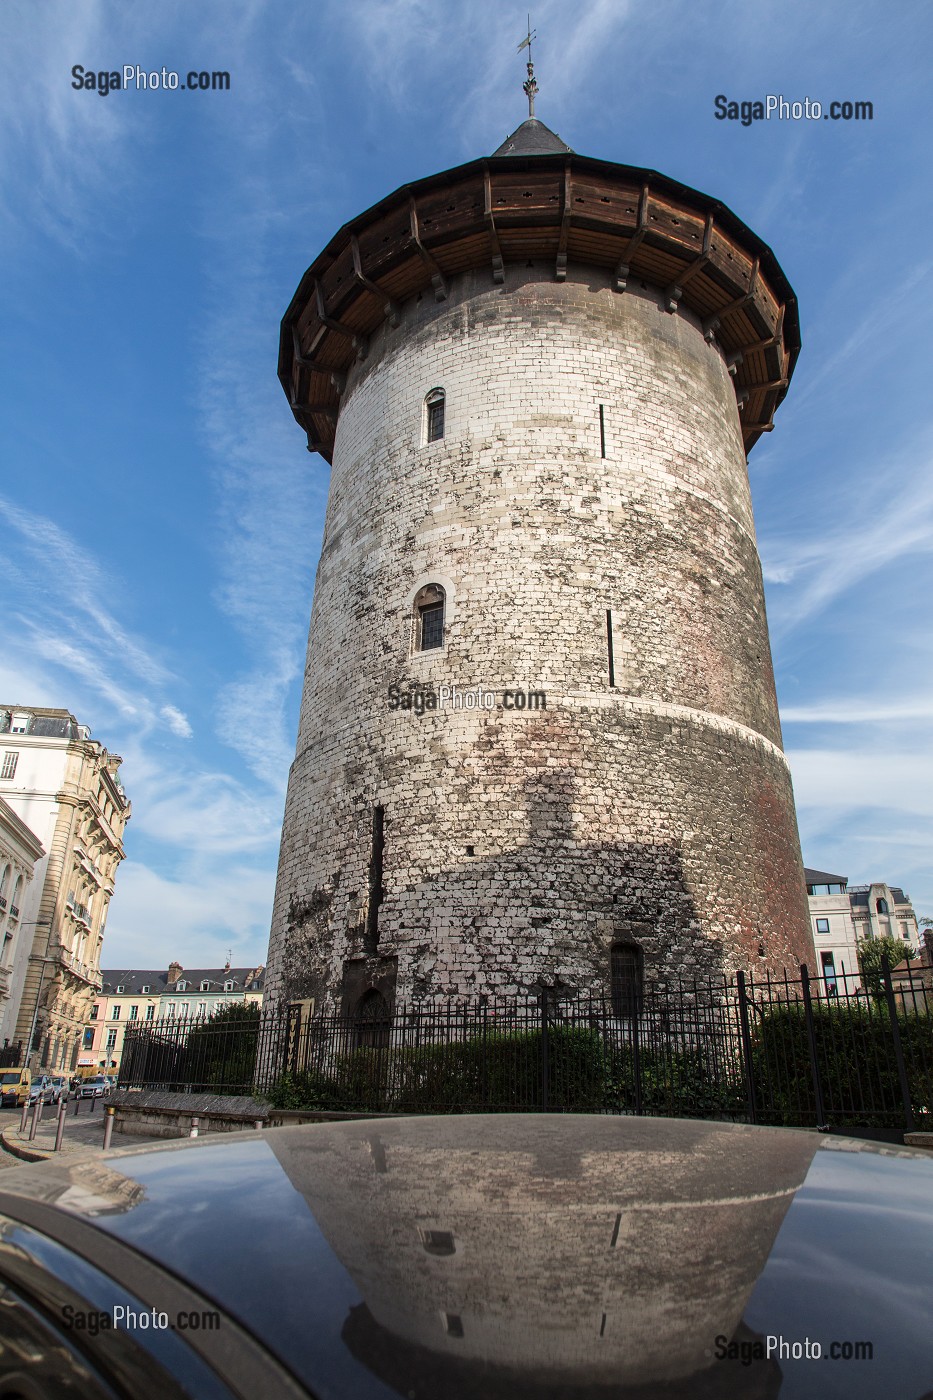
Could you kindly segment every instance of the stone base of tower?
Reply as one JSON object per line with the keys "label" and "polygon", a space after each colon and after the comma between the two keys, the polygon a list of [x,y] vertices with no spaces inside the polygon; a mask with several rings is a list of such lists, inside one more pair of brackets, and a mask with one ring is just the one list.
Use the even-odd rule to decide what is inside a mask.
{"label": "stone base of tower", "polygon": [[316,782],[312,771],[334,772],[333,739],[324,738],[296,762],[286,817],[270,972],[274,995],[323,997],[344,1006],[372,989],[409,999],[525,992],[544,985],[608,992],[612,949],[620,944],[639,949],[646,984],[747,971],[780,975],[814,959],[789,773],[778,746],[731,721],[673,706],[609,695],[597,699],[549,696],[546,714],[453,714],[389,716],[380,727],[379,760],[358,745],[354,770],[358,785],[385,809],[382,896],[376,921],[367,917],[372,808],[351,802],[347,788]]}

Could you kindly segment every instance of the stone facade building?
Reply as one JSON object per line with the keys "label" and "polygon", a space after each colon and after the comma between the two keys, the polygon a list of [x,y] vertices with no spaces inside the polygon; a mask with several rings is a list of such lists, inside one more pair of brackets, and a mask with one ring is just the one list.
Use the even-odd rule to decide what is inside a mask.
{"label": "stone facade building", "polygon": [[117,774],[122,758],[109,753],[68,710],[0,705],[0,795],[42,843],[45,853],[38,862],[23,910],[23,926],[29,931],[15,953],[11,975],[9,1037],[29,1047],[30,1064],[53,1070],[74,1069],[91,1007],[100,987],[100,951],[117,868],[124,855],[122,836],[132,808]]}
{"label": "stone facade building", "polygon": [[902,889],[878,882],[867,885],[849,886],[847,877],[806,867],[805,876],[816,958],[816,967],[827,991],[856,992],[861,986],[857,951],[859,942],[872,938],[890,937],[903,939],[916,950],[921,944],[919,925],[911,903]]}
{"label": "stone facade building", "polygon": [[32,940],[32,929],[22,924],[24,903],[38,863],[46,853],[41,843],[5,800],[0,797],[0,950],[0,1044],[10,1041],[16,1018],[15,1009],[11,1012],[10,999],[14,967],[23,939]]}
{"label": "stone facade building", "polygon": [[315,591],[297,749],[288,789],[269,957],[269,991],[277,997],[325,996],[352,1008],[367,1000],[519,992],[545,985],[606,990],[639,981],[813,961],[790,775],[782,746],[745,456],[783,398],[799,346],[795,299],[771,251],[722,205],[653,172],[582,158],[532,118],[494,156],[409,185],[345,226],[307,272],[283,321],[279,373],[309,446],[333,462],[330,495]]}

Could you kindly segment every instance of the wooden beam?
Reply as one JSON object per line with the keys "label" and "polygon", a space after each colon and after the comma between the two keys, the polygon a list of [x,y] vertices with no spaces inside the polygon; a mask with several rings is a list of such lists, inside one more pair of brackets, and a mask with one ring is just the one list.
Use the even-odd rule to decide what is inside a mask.
{"label": "wooden beam", "polygon": [[360,359],[365,359],[368,352],[368,337],[360,334],[338,320],[327,315],[321,286],[319,281],[315,277],[313,284],[318,318],[322,324],[332,331],[350,340],[353,347]]}
{"label": "wooden beam", "polygon": [[562,185],[562,205],[555,270],[555,277],[557,281],[562,282],[566,280],[567,257],[567,246],[572,214],[572,189],[571,166],[568,160],[564,167],[564,177]]}
{"label": "wooden beam", "polygon": [[723,318],[742,308],[754,299],[758,279],[760,260],[757,254],[754,259],[748,287],[746,292],[715,312],[703,322],[704,335],[708,341],[712,339]]}
{"label": "wooden beam", "polygon": [[313,402],[305,404],[292,400],[289,405],[296,416],[300,415],[319,414],[325,416],[331,421],[336,422],[339,410],[333,405]]}
{"label": "wooden beam", "polygon": [[368,278],[362,271],[361,258],[358,239],[355,233],[351,232],[350,239],[354,276],[363,288],[378,298],[383,303],[385,316],[393,327],[399,326],[400,318],[400,309],[385,293],[379,286]]}
{"label": "wooden beam", "polygon": [[775,331],[771,336],[750,344],[740,347],[743,355],[754,351],[767,349],[775,346],[782,345],[784,310],[785,306],[781,305]]}
{"label": "wooden beam", "polygon": [[632,256],[642,241],[647,230],[647,215],[649,195],[649,187],[647,183],[642,187],[639,203],[636,231],[629,239],[621,255],[614,273],[614,286],[617,291],[623,292],[626,288],[630,270],[630,264]]}
{"label": "wooden beam", "polygon": [[439,266],[434,258],[421,242],[416,202],[414,196],[410,194],[409,204],[410,238],[429,271],[436,301],[440,302],[447,299],[448,293],[447,283]]}
{"label": "wooden beam", "polygon": [[674,312],[683,295],[683,290],[694,276],[705,267],[709,260],[713,228],[713,214],[710,210],[707,214],[701,253],[677,275],[677,278],[665,289],[666,306],[667,312]]}
{"label": "wooden beam", "polygon": [[497,283],[504,283],[504,261],[502,255],[492,207],[491,177],[488,167],[484,167],[484,216],[489,236],[491,254],[493,281]]}
{"label": "wooden beam", "polygon": [[296,363],[302,368],[314,372],[329,373],[329,369],[323,365],[311,355],[306,357],[301,350],[297,328],[293,323],[291,327],[292,336],[293,356]]}

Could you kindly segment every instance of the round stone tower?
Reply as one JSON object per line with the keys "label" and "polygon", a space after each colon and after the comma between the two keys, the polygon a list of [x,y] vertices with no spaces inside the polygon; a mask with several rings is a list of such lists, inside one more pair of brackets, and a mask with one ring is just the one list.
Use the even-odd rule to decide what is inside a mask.
{"label": "round stone tower", "polygon": [[406,186],[344,227],[307,271],[282,322],[279,376],[311,449],[333,465],[313,606],[297,751],[288,788],[269,961],[273,996],[333,998],[348,1008],[375,994],[406,999],[563,985],[629,995],[637,982],[743,969],[781,971],[813,956],[790,776],[782,747],[745,457],[784,396],[800,344],[795,298],[772,252],[722,204],[654,172],[581,157],[532,117],[494,155]]}

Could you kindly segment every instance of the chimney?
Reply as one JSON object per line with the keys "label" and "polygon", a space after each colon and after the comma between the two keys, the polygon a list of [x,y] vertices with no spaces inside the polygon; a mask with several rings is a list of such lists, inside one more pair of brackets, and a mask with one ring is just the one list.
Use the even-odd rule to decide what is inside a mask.
{"label": "chimney", "polygon": [[169,965],[167,977],[169,986],[173,986],[177,982],[183,971],[182,965],[178,961],[174,961]]}

